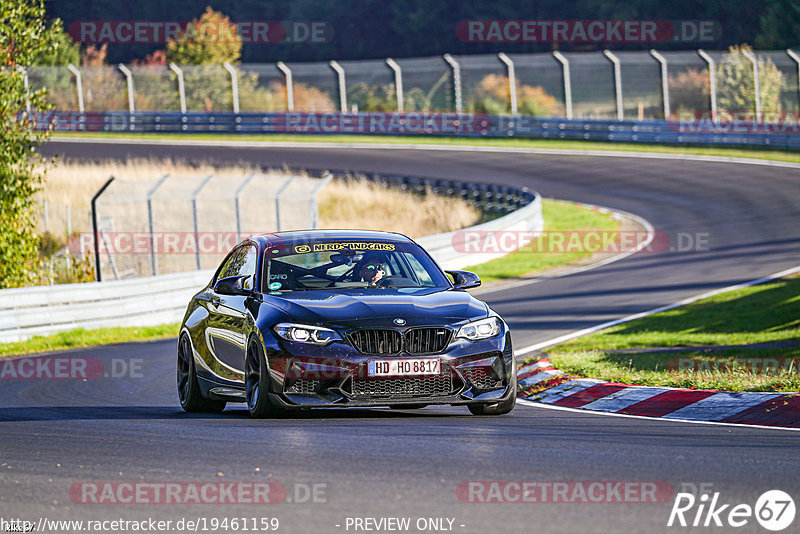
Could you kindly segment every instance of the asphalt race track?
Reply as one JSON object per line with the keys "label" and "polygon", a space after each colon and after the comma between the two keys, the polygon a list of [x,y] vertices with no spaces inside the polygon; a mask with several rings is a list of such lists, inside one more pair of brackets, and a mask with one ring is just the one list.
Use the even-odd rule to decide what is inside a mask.
{"label": "asphalt race track", "polygon": [[[780,489],[800,498],[800,434],[790,431],[604,416],[520,405],[508,417],[471,417],[465,409],[433,408],[418,411],[354,410],[316,412],[289,419],[254,421],[236,404],[220,416],[198,416],[181,413],[175,391],[175,341],[166,341],[89,349],[70,353],[100,360],[108,371],[115,361],[134,362],[138,370],[94,380],[4,380],[0,392],[0,485],[0,516],[59,519],[279,517],[282,532],[356,532],[347,517],[412,517],[412,533],[418,517],[454,518],[452,531],[467,533],[510,531],[570,532],[643,532],[688,530],[667,526],[673,493],[655,503],[532,503],[492,504],[463,502],[455,490],[464,481],[648,481],[668,483],[678,492],[685,483],[719,492],[719,503],[753,505],[764,490]],[[50,142],[43,152],[81,158],[166,157],[317,169],[347,169],[525,185],[549,197],[588,202],[628,211],[646,218],[675,245],[679,235],[708,237],[708,250],[643,253],[591,271],[481,295],[511,324],[517,348],[602,322],[674,302],[699,293],[768,275],[800,264],[800,171],[785,167],[734,163],[596,156],[512,154],[451,150],[393,150],[374,148],[264,147],[252,148]],[[272,505],[217,505],[79,504],[69,497],[72,484],[88,482],[275,481],[284,485],[292,502]],[[324,484],[325,495],[313,503],[303,499],[308,484]],[[753,517],[740,531],[762,531]],[[696,507],[685,517],[694,521]]]}

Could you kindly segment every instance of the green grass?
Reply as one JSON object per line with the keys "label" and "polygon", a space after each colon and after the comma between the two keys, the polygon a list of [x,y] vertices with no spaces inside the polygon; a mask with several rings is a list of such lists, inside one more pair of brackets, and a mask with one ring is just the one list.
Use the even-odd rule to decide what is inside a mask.
{"label": "green grass", "polygon": [[[712,350],[696,347],[722,345],[744,345],[768,342],[800,342],[800,276],[789,278],[728,292],[685,306],[626,323],[552,347],[547,354],[554,366],[569,374],[611,381],[656,386],[719,389],[735,391],[800,391],[800,345],[775,348],[731,348]],[[610,352],[619,348],[688,347],[685,351],[669,353],[643,352],[634,354]],[[765,373],[764,364],[773,368]],[[680,370],[679,362],[689,368]]]}
{"label": "green grass", "polygon": [[61,137],[168,140],[208,140],[288,142],[369,143],[414,144],[430,144],[460,146],[478,146],[586,150],[626,151],[672,154],[707,155],[723,157],[773,160],[800,163],[800,152],[784,151],[765,147],[757,149],[691,145],[661,145],[571,140],[504,138],[466,138],[423,136],[389,136],[343,135],[275,134],[174,134],[97,132],[99,133],[59,133],[54,139]]}
{"label": "green grass", "polygon": [[179,324],[173,323],[164,325],[145,327],[115,327],[86,330],[82,328],[63,332],[48,336],[38,336],[26,341],[0,344],[0,357],[5,356],[30,354],[63,350],[136,341],[147,341],[177,337],[179,329]]}
{"label": "green grass", "polygon": [[[516,251],[497,259],[467,268],[480,276],[481,280],[486,282],[504,279],[515,278],[540,272],[553,268],[568,265],[591,256],[592,252],[546,252],[536,251],[537,246],[530,246]],[[544,232],[573,232],[600,231],[614,233],[619,229],[619,222],[611,217],[611,215],[586,208],[574,203],[549,199],[544,199],[542,207],[545,224]]]}

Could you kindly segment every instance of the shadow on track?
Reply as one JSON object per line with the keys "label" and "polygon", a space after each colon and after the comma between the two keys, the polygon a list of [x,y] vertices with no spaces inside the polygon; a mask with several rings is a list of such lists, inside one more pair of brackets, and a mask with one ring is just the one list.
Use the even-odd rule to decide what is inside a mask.
{"label": "shadow on track", "polygon": [[[194,419],[237,420],[241,419],[259,421],[251,418],[245,409],[231,409],[219,414],[186,413],[178,408],[163,406],[58,406],[54,407],[5,407],[0,414],[0,422],[45,421],[88,420],[182,420]],[[367,419],[429,418],[436,417],[473,417],[464,409],[464,413],[450,413],[438,411],[406,410],[391,410],[379,408],[363,409],[345,409],[299,410],[274,418],[284,420]]]}

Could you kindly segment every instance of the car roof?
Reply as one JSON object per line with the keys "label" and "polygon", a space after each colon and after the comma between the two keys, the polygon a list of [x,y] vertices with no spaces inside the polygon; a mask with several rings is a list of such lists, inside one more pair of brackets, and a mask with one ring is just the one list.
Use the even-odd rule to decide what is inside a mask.
{"label": "car roof", "polygon": [[267,240],[270,246],[274,246],[286,242],[328,240],[377,240],[387,242],[414,243],[410,238],[400,233],[366,230],[302,230],[300,231],[294,231],[267,233],[252,237],[252,238],[261,237]]}

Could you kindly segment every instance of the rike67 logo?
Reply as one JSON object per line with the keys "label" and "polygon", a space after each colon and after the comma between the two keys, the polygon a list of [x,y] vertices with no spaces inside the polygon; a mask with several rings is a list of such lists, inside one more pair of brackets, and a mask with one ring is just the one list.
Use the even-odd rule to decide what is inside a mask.
{"label": "rike67 logo", "polygon": [[719,491],[710,495],[704,492],[697,498],[694,493],[677,493],[668,521],[666,526],[695,527],[729,527],[736,528],[751,524],[754,518],[761,527],[771,531],[781,531],[793,524],[796,511],[795,504],[791,496],[780,490],[770,490],[760,495],[753,506],[746,503],[733,504],[721,502]]}

